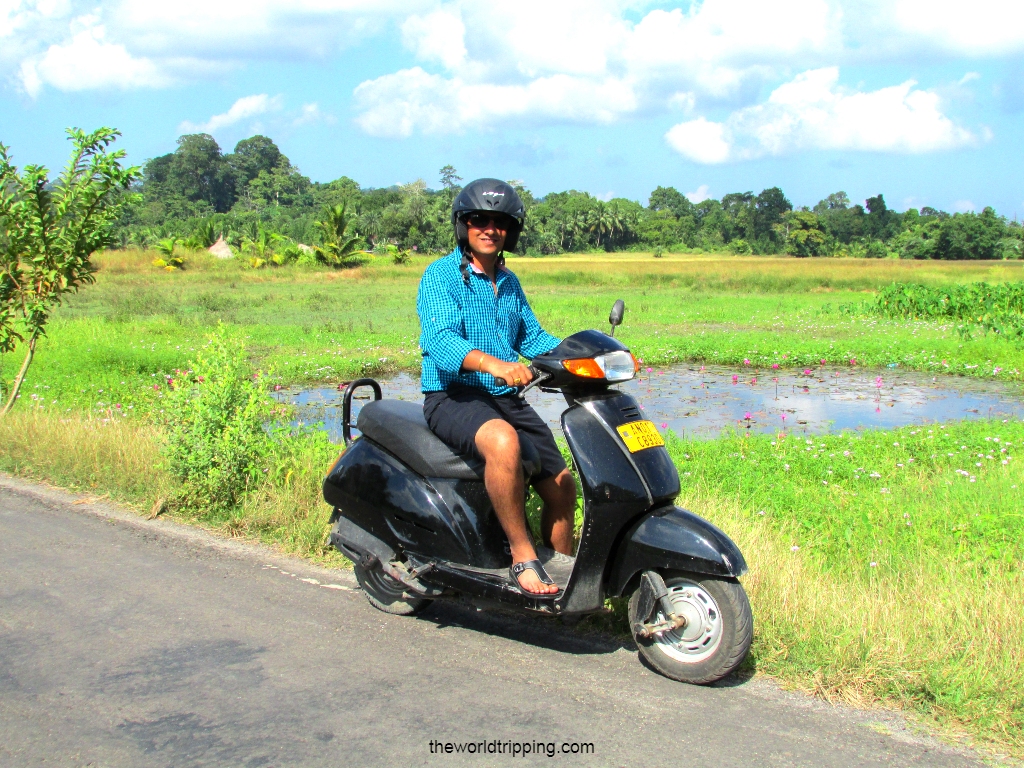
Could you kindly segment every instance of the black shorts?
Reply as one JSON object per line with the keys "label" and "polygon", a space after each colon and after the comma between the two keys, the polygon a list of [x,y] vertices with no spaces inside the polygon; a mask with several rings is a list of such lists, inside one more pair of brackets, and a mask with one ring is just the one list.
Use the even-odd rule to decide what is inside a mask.
{"label": "black shorts", "polygon": [[482,458],[475,444],[475,435],[485,423],[494,419],[502,419],[527,435],[539,453],[541,460],[541,472],[533,477],[534,483],[557,475],[567,467],[549,427],[526,401],[514,395],[494,396],[484,390],[454,385],[449,390],[426,393],[423,407],[425,419],[433,433],[455,451]]}

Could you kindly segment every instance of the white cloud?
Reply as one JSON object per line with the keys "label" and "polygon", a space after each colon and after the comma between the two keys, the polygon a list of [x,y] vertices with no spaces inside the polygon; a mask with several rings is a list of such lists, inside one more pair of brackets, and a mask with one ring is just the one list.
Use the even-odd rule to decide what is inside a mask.
{"label": "white cloud", "polygon": [[296,127],[319,122],[334,123],[336,119],[332,116],[324,113],[316,102],[308,103],[303,105],[298,116],[292,121],[292,125]]}
{"label": "white cloud", "polygon": [[418,130],[430,133],[463,131],[467,123],[484,127],[512,117],[547,121],[608,122],[643,109],[692,108],[699,97],[732,98],[750,82],[759,83],[774,70],[764,62],[785,62],[789,57],[824,51],[838,39],[837,15],[826,0],[793,0],[781,6],[754,0],[702,0],[686,10],[652,11],[635,24],[628,21],[623,10],[635,4],[617,0],[522,0],[514,6],[485,6],[461,0],[427,15],[411,17],[403,26],[405,44],[423,60],[440,62],[450,72],[446,77],[415,67],[366,81],[356,88],[357,123],[371,134],[406,137]]}
{"label": "white cloud", "polygon": [[51,45],[43,54],[24,60],[21,65],[20,76],[22,87],[35,98],[45,83],[64,91],[75,91],[106,88],[158,87],[168,83],[170,79],[160,72],[150,59],[133,57],[123,45],[106,41],[106,28],[89,17],[84,17],[76,24],[82,27],[66,45]]}
{"label": "white cloud", "polygon": [[427,133],[459,133],[470,127],[478,127],[512,118],[540,118],[564,121],[610,122],[620,115],[636,110],[635,95],[627,84],[612,78],[602,81],[579,80],[563,75],[535,79],[524,85],[473,84],[457,77],[450,78],[429,74],[418,66],[362,83],[355,90],[355,101],[360,112],[355,122],[371,135],[391,137],[407,137],[417,130]]}
{"label": "white cloud", "polygon": [[412,15],[402,25],[403,39],[407,47],[414,51],[419,58],[438,61],[450,70],[462,64],[466,60],[467,52],[464,44],[465,26],[459,14],[448,10],[439,10],[424,16]]}
{"label": "white cloud", "polygon": [[700,163],[709,164],[720,163],[729,159],[731,148],[725,137],[725,126],[721,123],[709,122],[703,116],[696,119],[675,125],[666,134],[666,139],[671,147],[690,159]]}
{"label": "white cloud", "polygon": [[178,128],[183,132],[198,132],[214,134],[223,128],[231,126],[245,119],[270,112],[279,111],[283,105],[283,100],[281,96],[269,97],[266,93],[238,98],[226,113],[214,115],[205,123],[195,124],[188,121],[183,122]]}
{"label": "white cloud", "polygon": [[895,0],[890,6],[896,33],[905,39],[917,40],[921,44],[959,54],[988,57],[1024,51],[1024,4],[1013,0],[974,0],[968,4],[960,0]]}
{"label": "white cloud", "polygon": [[699,163],[714,163],[783,154],[802,149],[819,149],[918,153],[949,149],[977,143],[978,137],[966,129],[958,126],[942,112],[939,96],[935,92],[916,89],[912,80],[899,85],[868,92],[846,90],[838,85],[839,71],[836,66],[805,72],[774,90],[765,103],[736,111],[723,123],[710,122],[702,117],[676,125],[665,134],[668,144],[686,157]]}
{"label": "white cloud", "polygon": [[694,204],[697,204],[710,198],[710,192],[709,185],[703,184],[698,187],[698,189],[685,195],[690,202]]}
{"label": "white cloud", "polygon": [[976,205],[970,200],[957,200],[953,205],[954,211],[960,213],[976,211]]}

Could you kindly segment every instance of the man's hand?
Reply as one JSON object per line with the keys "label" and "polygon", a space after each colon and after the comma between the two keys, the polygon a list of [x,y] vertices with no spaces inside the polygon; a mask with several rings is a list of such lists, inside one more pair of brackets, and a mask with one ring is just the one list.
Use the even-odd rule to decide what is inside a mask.
{"label": "man's hand", "polygon": [[483,363],[483,371],[489,373],[496,378],[504,379],[509,386],[520,388],[529,384],[533,377],[527,366],[519,362],[509,363],[487,355]]}

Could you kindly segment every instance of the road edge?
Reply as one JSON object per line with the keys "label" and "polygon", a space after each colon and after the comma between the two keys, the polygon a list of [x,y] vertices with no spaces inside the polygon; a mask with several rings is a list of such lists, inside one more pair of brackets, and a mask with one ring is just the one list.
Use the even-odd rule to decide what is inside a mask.
{"label": "road edge", "polygon": [[0,471],[0,488],[48,504],[66,506],[99,518],[115,521],[142,531],[158,534],[198,548],[210,550],[237,559],[251,561],[286,569],[299,575],[339,584],[352,588],[359,588],[352,570],[333,569],[317,565],[296,555],[283,553],[268,545],[253,541],[227,538],[205,528],[160,517],[149,519],[111,500],[91,494],[77,493],[37,481],[20,478]]}

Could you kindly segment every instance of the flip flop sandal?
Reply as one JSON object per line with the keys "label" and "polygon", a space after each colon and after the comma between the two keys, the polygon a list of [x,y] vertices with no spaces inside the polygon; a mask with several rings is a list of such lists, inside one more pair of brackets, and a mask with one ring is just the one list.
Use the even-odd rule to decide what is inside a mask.
{"label": "flip flop sandal", "polygon": [[544,569],[539,559],[527,561],[515,563],[509,569],[511,578],[516,585],[523,594],[543,598],[557,597],[558,593],[540,593],[532,592],[524,588],[519,580],[519,576],[526,570],[531,570],[535,572],[541,582],[546,585],[554,585],[555,583],[550,577]]}

